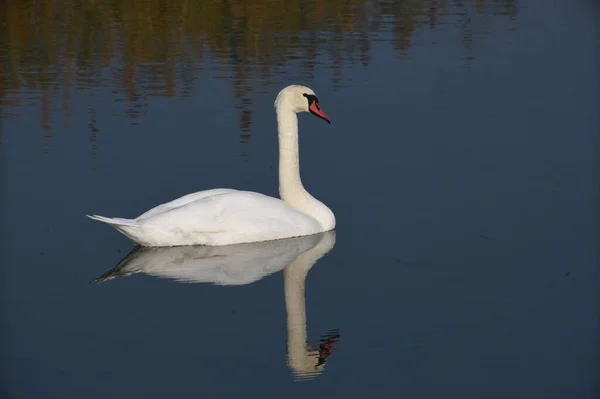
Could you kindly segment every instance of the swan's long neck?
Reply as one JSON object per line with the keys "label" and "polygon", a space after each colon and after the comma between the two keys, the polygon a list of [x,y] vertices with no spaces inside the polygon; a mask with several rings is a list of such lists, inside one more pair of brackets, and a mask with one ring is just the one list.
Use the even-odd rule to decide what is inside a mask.
{"label": "swan's long neck", "polygon": [[324,231],[332,230],[335,226],[335,219],[332,212],[323,204],[306,191],[301,181],[299,165],[298,121],[296,113],[288,109],[284,106],[277,106],[277,115],[279,142],[279,190],[281,199],[292,206],[309,215],[316,219],[322,226]]}
{"label": "swan's long neck", "polygon": [[277,112],[279,143],[279,187],[281,199],[289,203],[293,203],[309,194],[303,186],[300,175],[299,166],[298,124],[297,113],[278,107]]}

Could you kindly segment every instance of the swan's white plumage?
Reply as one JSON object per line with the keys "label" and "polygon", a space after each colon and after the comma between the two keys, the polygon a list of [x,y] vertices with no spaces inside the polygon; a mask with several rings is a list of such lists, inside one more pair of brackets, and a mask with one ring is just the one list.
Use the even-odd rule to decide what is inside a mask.
{"label": "swan's white plumage", "polygon": [[107,218],[95,215],[89,217],[110,224],[137,243],[144,246],[213,245],[227,245],[237,243],[263,241],[313,234],[322,229],[316,220],[278,199],[254,192],[216,189],[199,192],[175,200],[152,209],[135,219]]}
{"label": "swan's white plumage", "polygon": [[278,95],[275,103],[278,123],[280,157],[279,162],[280,188],[281,200],[258,193],[231,189],[214,189],[192,193],[149,210],[135,219],[110,218],[94,215],[88,217],[111,225],[140,245],[153,247],[162,246],[200,245],[218,246],[249,242],[256,242],[315,234],[331,230],[335,227],[335,218],[330,209],[309,194],[304,188],[300,179],[299,169],[297,112],[308,112],[310,99],[303,94],[314,95],[314,91],[306,87],[294,85],[285,88]]}

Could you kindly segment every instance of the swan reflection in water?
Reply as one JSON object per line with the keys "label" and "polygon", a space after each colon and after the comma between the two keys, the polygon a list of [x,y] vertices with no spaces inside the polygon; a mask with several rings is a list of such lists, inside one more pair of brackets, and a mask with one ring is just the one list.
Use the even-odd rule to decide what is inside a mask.
{"label": "swan reflection in water", "polygon": [[166,278],[189,283],[210,283],[220,285],[243,285],[255,282],[266,276],[283,270],[285,299],[287,315],[287,362],[296,380],[305,380],[314,378],[323,372],[327,359],[339,337],[338,330],[331,330],[323,336],[318,344],[307,344],[305,296],[305,282],[308,271],[317,261],[331,250],[335,244],[335,230],[319,234],[279,240],[214,247],[205,246],[155,247],[136,247],[113,269],[92,281],[100,282],[137,273],[143,273],[161,278]]}

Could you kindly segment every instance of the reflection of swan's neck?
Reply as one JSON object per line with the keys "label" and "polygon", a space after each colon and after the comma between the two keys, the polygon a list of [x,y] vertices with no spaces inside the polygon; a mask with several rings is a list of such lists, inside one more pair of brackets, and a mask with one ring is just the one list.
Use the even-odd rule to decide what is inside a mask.
{"label": "reflection of swan's neck", "polygon": [[296,269],[292,263],[284,271],[285,296],[287,315],[288,343],[288,366],[297,372],[308,371],[314,371],[315,361],[315,357],[309,355],[306,351],[307,336],[306,325],[305,292],[305,278],[309,268],[302,269]]}
{"label": "reflection of swan's neck", "polygon": [[322,226],[324,231],[332,230],[335,226],[335,219],[332,212],[322,203],[305,190],[300,177],[299,162],[298,123],[298,119],[296,113],[288,107],[284,101],[276,107],[276,109],[277,115],[279,142],[279,190],[281,199],[292,206],[316,219]]}
{"label": "reflection of swan's neck", "polygon": [[316,368],[319,354],[317,350],[307,350],[307,340],[305,294],[305,280],[308,272],[313,265],[332,248],[335,242],[335,235],[332,233],[324,236],[320,242],[312,249],[302,254],[284,270],[284,284],[287,319],[288,340],[287,344],[288,350],[288,366],[297,374],[307,379],[321,371]]}

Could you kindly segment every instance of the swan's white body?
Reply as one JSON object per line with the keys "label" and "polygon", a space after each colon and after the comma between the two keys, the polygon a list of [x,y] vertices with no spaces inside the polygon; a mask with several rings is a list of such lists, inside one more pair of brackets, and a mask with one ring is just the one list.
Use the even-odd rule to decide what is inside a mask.
{"label": "swan's white body", "polygon": [[330,209],[309,194],[302,185],[299,169],[298,134],[297,113],[310,111],[327,120],[329,119],[319,108],[313,91],[307,87],[294,85],[285,88],[278,94],[275,104],[277,115],[279,142],[279,179],[281,200],[258,193],[228,189],[216,189],[196,192],[158,206],[134,219],[110,218],[94,215],[89,217],[111,225],[141,246],[157,246],[204,245],[217,246],[271,240],[315,234],[335,229],[335,218]]}

